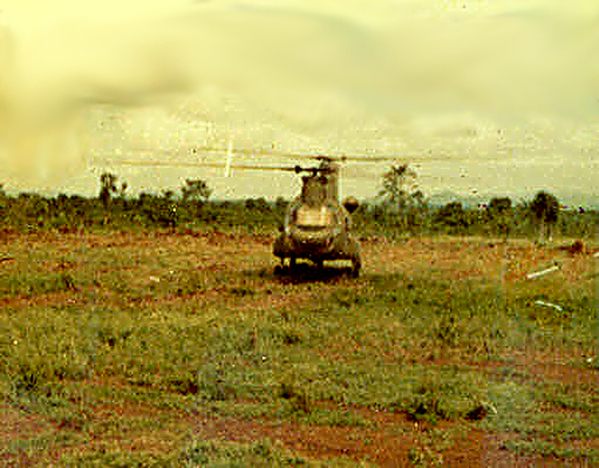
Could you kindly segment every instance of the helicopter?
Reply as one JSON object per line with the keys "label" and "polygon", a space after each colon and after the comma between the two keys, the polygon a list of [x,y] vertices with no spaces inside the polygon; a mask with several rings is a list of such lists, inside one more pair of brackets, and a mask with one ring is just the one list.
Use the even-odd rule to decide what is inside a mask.
{"label": "helicopter", "polygon": [[[376,157],[307,155],[279,153],[272,151],[238,150],[234,152],[300,159],[308,158],[319,162],[314,167],[288,166],[268,166],[233,163],[233,155],[234,151],[230,142],[226,152],[226,163],[202,162],[180,163],[153,161],[119,161],[120,165],[144,166],[213,167],[225,167],[225,177],[229,177],[232,169],[254,170],[289,171],[302,175],[302,186],[300,194],[288,205],[273,246],[273,253],[281,262],[275,269],[275,274],[294,270],[298,260],[309,260],[321,269],[325,261],[346,260],[351,261],[351,275],[358,277],[362,265],[359,241],[351,232],[352,228],[350,215],[360,206],[356,197],[349,196],[341,203],[339,197],[339,184],[340,162],[351,160],[374,162],[396,158]],[[219,153],[219,149],[203,148],[207,153]]]}
{"label": "helicopter", "polygon": [[296,165],[293,169],[297,174],[308,173],[302,177],[302,187],[300,195],[290,203],[286,211],[283,223],[280,227],[280,233],[273,245],[273,254],[280,259],[281,264],[277,269],[278,273],[286,268],[285,261],[288,260],[288,266],[292,271],[298,259],[309,259],[321,269],[324,261],[335,260],[350,260],[352,267],[351,271],[353,276],[358,276],[361,268],[360,244],[351,233],[351,224],[350,215],[358,208],[358,201],[353,197],[346,198],[342,205],[339,201],[338,186],[339,165],[336,158],[325,156],[317,156],[313,158],[320,162],[319,166],[304,168]]}

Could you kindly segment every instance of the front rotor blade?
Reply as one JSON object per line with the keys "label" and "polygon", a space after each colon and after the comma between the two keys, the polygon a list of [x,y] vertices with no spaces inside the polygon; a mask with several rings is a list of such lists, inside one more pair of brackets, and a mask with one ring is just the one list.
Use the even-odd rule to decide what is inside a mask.
{"label": "front rotor blade", "polygon": [[[271,157],[291,159],[306,159],[336,162],[356,161],[363,162],[379,162],[390,161],[405,162],[420,161],[425,162],[448,161],[461,161],[473,159],[471,156],[427,155],[402,154],[384,155],[346,155],[332,156],[320,153],[297,153],[265,148],[233,148],[231,153],[249,156]],[[203,153],[226,156],[229,150],[225,147],[210,147],[188,147],[183,150],[190,155],[196,155]],[[138,147],[133,149],[137,152],[141,152],[173,154],[181,154],[182,149],[163,149]]]}
{"label": "front rotor blade", "polygon": [[[138,161],[132,160],[114,161],[110,161],[101,161],[110,165],[127,166],[152,167],[190,167],[197,168],[206,167],[225,168],[227,163],[212,163],[208,162],[194,163],[183,162],[161,161]],[[306,170],[302,168],[289,166],[264,166],[244,164],[232,164],[229,166],[233,169],[250,170],[258,170],[287,171],[298,172]]]}

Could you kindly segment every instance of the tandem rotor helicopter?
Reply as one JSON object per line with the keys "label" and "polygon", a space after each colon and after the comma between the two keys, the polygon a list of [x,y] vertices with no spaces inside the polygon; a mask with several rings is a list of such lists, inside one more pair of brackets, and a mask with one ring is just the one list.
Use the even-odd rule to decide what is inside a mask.
{"label": "tandem rotor helicopter", "polygon": [[[231,169],[289,171],[302,176],[302,186],[300,194],[289,203],[277,237],[273,245],[273,253],[281,262],[275,269],[275,273],[293,272],[299,260],[309,260],[320,269],[325,261],[346,260],[351,261],[351,275],[358,277],[362,264],[359,242],[352,233],[350,216],[359,206],[358,200],[352,196],[348,197],[341,203],[339,196],[339,185],[340,163],[353,160],[373,162],[396,158],[378,157],[336,157],[320,155],[315,156],[248,150],[235,151],[252,155],[275,156],[296,159],[310,159],[316,161],[315,165],[310,167],[294,166],[267,166],[251,164],[233,164],[233,155],[232,144],[228,146],[226,164],[205,161],[201,162],[174,164],[170,162],[130,161],[119,161],[119,165],[145,166],[212,167],[225,167],[225,177],[230,176]],[[204,151],[214,153],[223,151],[218,149],[200,148]],[[192,153],[197,153],[199,149],[194,149]]]}
{"label": "tandem rotor helicopter", "polygon": [[303,168],[299,166],[292,168],[297,174],[304,173],[309,174],[302,177],[302,187],[300,195],[289,204],[280,233],[273,246],[273,254],[282,261],[277,271],[282,271],[286,267],[285,262],[288,258],[288,265],[291,270],[295,267],[297,259],[308,259],[321,268],[325,260],[350,260],[352,265],[352,276],[358,276],[361,266],[360,244],[351,233],[350,215],[358,208],[358,201],[353,197],[347,197],[342,205],[339,200],[338,186],[339,166],[335,157],[318,156],[314,158],[320,162],[316,167]]}

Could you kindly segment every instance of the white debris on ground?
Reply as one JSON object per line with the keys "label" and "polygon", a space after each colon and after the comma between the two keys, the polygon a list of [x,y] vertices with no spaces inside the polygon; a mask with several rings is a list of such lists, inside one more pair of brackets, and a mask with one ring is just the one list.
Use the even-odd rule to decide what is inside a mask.
{"label": "white debris on ground", "polygon": [[563,311],[563,309],[561,306],[543,301],[539,300],[538,300],[534,302],[536,303],[535,304],[539,305],[553,308],[559,311]]}
{"label": "white debris on ground", "polygon": [[539,277],[549,273],[555,271],[559,270],[559,265],[555,265],[553,266],[548,268],[544,270],[542,270],[538,272],[530,273],[527,275],[527,279],[531,279]]}

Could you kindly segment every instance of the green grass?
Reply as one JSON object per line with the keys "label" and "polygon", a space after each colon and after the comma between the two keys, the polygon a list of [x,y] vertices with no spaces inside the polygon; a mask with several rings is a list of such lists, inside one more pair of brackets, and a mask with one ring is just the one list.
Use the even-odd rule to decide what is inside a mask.
{"label": "green grass", "polygon": [[373,465],[363,462],[358,463],[347,459],[334,458],[328,459],[325,463],[312,460],[292,454],[268,441],[261,441],[251,444],[235,444],[218,441],[207,442],[194,440],[183,451],[179,458],[186,466],[209,466],[214,467],[226,466],[230,467],[241,466],[278,467],[294,467],[298,466],[313,467],[335,467],[342,468],[361,467],[366,468]]}
{"label": "green grass", "polygon": [[[173,421],[196,415],[275,424],[281,421],[309,427],[341,427],[353,431],[376,430],[378,422],[367,415],[381,412],[405,417],[406,424],[457,425],[498,435],[504,448],[514,453],[596,463],[599,403],[595,383],[565,383],[539,372],[534,356],[552,351],[561,362],[584,373],[593,371],[584,358],[596,350],[597,312],[593,289],[566,290],[558,281],[541,281],[519,289],[500,292],[492,281],[438,281],[433,273],[380,275],[367,273],[357,282],[348,278],[291,284],[280,282],[263,267],[247,272],[210,271],[193,265],[186,252],[145,249],[133,245],[72,248],[67,254],[51,251],[15,252],[16,260],[0,274],[0,294],[9,301],[0,313],[0,395],[13,407],[40,416],[59,432],[15,439],[1,454],[25,453],[43,460],[59,447],[67,453],[61,463],[70,466],[321,466],[315,461],[264,441],[246,444],[198,440],[174,423],[165,424],[164,437],[180,440],[176,449],[135,452],[108,444],[123,434],[139,435],[160,431],[163,426],[151,417],[153,411],[167,412]],[[441,432],[431,432],[423,446],[414,447],[405,461],[415,464],[430,463],[444,450]],[[94,410],[105,405],[123,407],[138,405],[149,413],[98,422]],[[89,433],[105,442],[76,455],[77,448],[91,441]],[[562,305],[563,311],[535,305],[539,299]],[[325,466],[365,466],[338,459]],[[285,299],[264,307],[275,296],[296,297],[294,304]],[[42,267],[25,269],[33,256]],[[56,292],[70,299],[45,300]],[[68,265],[66,270],[52,271],[56,264]],[[584,448],[568,449],[574,441]],[[30,302],[10,302],[25,297]]]}
{"label": "green grass", "polygon": [[0,276],[0,297],[23,296],[30,297],[35,295],[69,291],[76,291],[78,287],[73,275],[68,272],[38,274],[33,274],[30,272],[21,272],[13,274]]}
{"label": "green grass", "polygon": [[248,444],[227,442],[218,440],[204,441],[194,439],[186,444],[184,448],[177,453],[167,456],[162,456],[151,453],[142,453],[133,455],[125,451],[105,449],[103,453],[95,453],[62,459],[63,466],[84,467],[109,466],[114,467],[220,467],[275,467],[279,468],[292,467],[318,468],[323,467],[350,468],[367,468],[372,465],[363,462],[359,463],[340,458],[330,459],[325,463],[305,458],[294,454],[266,440]]}

